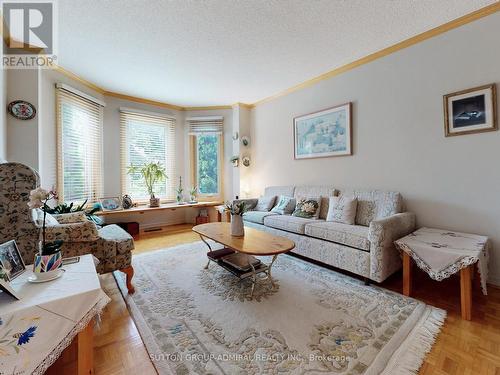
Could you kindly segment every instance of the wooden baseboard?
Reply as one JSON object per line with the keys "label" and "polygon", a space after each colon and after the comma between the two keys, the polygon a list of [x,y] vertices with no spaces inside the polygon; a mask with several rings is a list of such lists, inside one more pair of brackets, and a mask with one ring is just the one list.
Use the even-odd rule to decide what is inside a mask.
{"label": "wooden baseboard", "polygon": [[141,228],[139,235],[141,236],[151,234],[159,234],[157,233],[171,234],[175,233],[182,232],[189,230],[195,225],[191,223],[183,223],[181,224],[175,224],[151,226],[146,228]]}

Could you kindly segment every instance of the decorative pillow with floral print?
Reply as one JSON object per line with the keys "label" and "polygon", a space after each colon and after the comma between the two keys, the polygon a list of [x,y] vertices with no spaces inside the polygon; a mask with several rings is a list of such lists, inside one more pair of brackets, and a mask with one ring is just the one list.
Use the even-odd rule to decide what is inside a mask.
{"label": "decorative pillow with floral print", "polygon": [[319,217],[320,207],[320,197],[314,198],[302,198],[298,199],[296,204],[295,209],[292,214],[294,216],[304,218],[316,219]]}

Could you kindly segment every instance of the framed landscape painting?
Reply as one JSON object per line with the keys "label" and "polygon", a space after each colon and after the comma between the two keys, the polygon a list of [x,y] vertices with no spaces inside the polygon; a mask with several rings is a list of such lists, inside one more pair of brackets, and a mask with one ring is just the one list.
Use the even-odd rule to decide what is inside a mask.
{"label": "framed landscape painting", "polygon": [[445,132],[445,137],[475,133],[498,130],[496,107],[496,88],[495,84],[491,84],[483,86],[461,91],[444,96]]}
{"label": "framed landscape painting", "polygon": [[294,118],[294,159],[301,159],[336,156],[352,155],[352,135],[351,112],[351,102],[341,105],[298,117]]}

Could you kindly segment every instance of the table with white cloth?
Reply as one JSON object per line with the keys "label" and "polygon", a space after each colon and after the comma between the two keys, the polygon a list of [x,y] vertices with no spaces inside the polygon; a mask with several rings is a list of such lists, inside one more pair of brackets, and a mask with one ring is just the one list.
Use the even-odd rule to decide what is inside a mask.
{"label": "table with white cloth", "polygon": [[463,319],[471,320],[472,310],[472,289],[471,282],[474,275],[474,266],[477,264],[482,292],[487,295],[487,285],[489,250],[490,245],[488,237],[472,234],[463,233],[446,230],[424,227],[394,242],[396,247],[403,251],[403,294],[410,296],[412,287],[412,260],[434,280],[440,281],[460,271],[461,299],[461,311]]}
{"label": "table with white cloth", "polygon": [[65,273],[56,280],[42,283],[31,283],[26,280],[33,275],[31,266],[27,266],[27,270],[11,282],[12,288],[21,296],[21,300],[15,300],[4,292],[0,293],[0,374],[43,374],[72,342],[76,336],[78,343],[77,374],[93,374],[92,350],[93,321],[110,300],[101,288],[92,255],[80,256],[80,262],[63,266]]}

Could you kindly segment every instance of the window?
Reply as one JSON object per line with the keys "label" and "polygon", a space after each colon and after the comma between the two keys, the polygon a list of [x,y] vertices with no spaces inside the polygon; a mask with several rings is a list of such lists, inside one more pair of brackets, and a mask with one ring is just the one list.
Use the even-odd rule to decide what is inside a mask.
{"label": "window", "polygon": [[82,202],[86,200],[90,203],[95,203],[102,194],[102,143],[103,103],[66,85],[58,84],[56,91],[57,112],[58,166],[57,190],[61,201],[66,202]]}
{"label": "window", "polygon": [[133,200],[146,201],[149,197],[142,175],[138,173],[128,175],[127,170],[130,165],[141,166],[150,162],[159,162],[166,170],[167,180],[156,183],[154,187],[155,196],[164,200],[174,200],[175,196],[174,186],[176,181],[175,170],[175,120],[162,115],[120,108],[121,128],[121,160],[122,190],[123,194],[129,194]]}
{"label": "window", "polygon": [[211,196],[215,197],[220,196],[221,186],[221,167],[222,141],[223,121],[222,117],[207,117],[203,118],[188,118],[189,129],[189,133],[191,137],[192,153],[192,178],[198,189],[198,194],[202,196]]}

